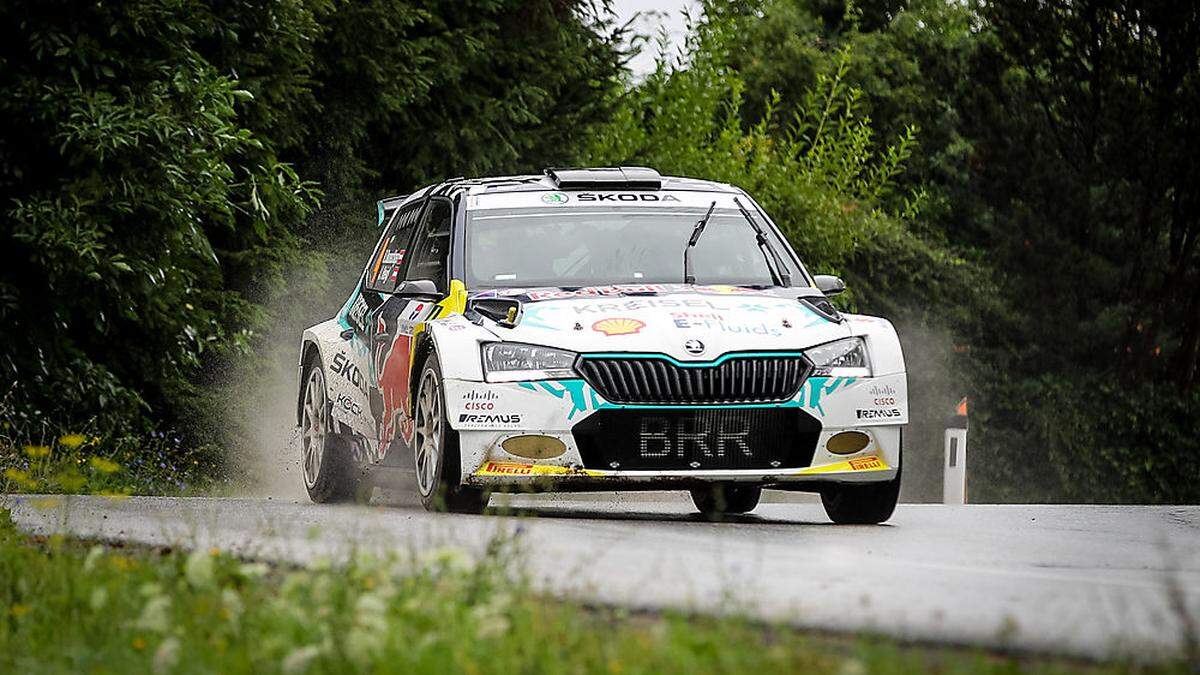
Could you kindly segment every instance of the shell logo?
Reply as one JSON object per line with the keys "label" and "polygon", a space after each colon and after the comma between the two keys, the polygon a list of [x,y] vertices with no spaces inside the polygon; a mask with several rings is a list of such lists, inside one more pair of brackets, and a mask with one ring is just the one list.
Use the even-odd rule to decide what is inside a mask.
{"label": "shell logo", "polygon": [[645,326],[644,322],[637,319],[629,318],[608,318],[597,321],[592,324],[592,330],[603,333],[607,336],[615,336],[633,334],[638,333]]}

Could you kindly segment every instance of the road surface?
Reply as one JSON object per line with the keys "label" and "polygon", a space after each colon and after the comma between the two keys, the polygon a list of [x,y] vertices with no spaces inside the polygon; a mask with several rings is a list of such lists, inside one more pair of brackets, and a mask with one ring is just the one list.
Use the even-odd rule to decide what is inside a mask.
{"label": "road surface", "polygon": [[341,557],[355,549],[409,551],[452,546],[476,556],[497,532],[516,537],[524,553],[523,566],[539,589],[558,596],[607,605],[739,614],[821,631],[885,634],[899,639],[1103,658],[1160,659],[1180,655],[1187,631],[1179,605],[1187,605],[1191,623],[1200,625],[1200,507],[980,506],[901,505],[885,526],[832,526],[817,503],[762,504],[753,514],[722,523],[700,522],[686,497],[666,494],[652,498],[519,497],[515,516],[430,514],[410,507],[318,505],[279,499],[139,498],[67,497],[55,508],[25,497],[14,504],[14,520],[24,529],[40,533],[63,531],[86,537],[157,545],[214,546],[250,557],[302,563],[324,556]]}

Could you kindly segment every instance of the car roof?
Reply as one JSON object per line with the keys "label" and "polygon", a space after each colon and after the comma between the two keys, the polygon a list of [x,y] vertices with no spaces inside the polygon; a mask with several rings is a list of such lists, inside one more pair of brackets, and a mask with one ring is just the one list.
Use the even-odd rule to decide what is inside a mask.
{"label": "car roof", "polygon": [[639,167],[596,167],[575,169],[546,169],[542,175],[525,175],[472,179],[455,179],[442,184],[452,190],[456,187],[465,188],[472,194],[543,191],[610,190],[647,191],[668,190],[711,191],[721,192],[740,191],[728,184],[686,177],[660,176],[656,170]]}
{"label": "car roof", "polygon": [[381,223],[384,219],[384,214],[409,203],[431,195],[453,196],[464,192],[469,195],[523,192],[601,190],[644,191],[674,190],[708,192],[743,193],[740,189],[727,183],[677,176],[660,176],[657,171],[643,167],[586,167],[565,169],[548,168],[540,175],[534,174],[471,178],[457,177],[424,187],[410,194],[387,198],[378,202]]}

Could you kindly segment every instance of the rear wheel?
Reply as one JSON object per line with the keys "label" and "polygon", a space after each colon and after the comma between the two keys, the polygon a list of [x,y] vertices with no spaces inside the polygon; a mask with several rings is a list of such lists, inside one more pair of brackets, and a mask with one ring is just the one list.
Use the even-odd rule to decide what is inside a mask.
{"label": "rear wheel", "polygon": [[825,488],[821,491],[821,499],[828,516],[835,524],[877,524],[888,520],[893,513],[898,500],[900,488],[900,474],[898,470],[896,477],[890,481],[874,483],[833,485]]}
{"label": "rear wheel", "polygon": [[752,486],[739,486],[724,484],[719,484],[690,490],[693,503],[699,512],[709,518],[717,518],[726,514],[740,514],[752,511],[758,504],[762,491],[760,487]]}
{"label": "rear wheel", "polygon": [[306,372],[304,395],[301,411],[301,466],[306,489],[311,501],[319,503],[345,501],[355,497],[357,482],[356,472],[350,457],[332,432],[324,369],[319,356],[314,356]]}
{"label": "rear wheel", "polygon": [[417,392],[413,446],[417,487],[423,506],[430,511],[447,511],[465,513],[481,513],[487,504],[488,496],[485,491],[461,485],[458,435],[449,425],[446,417],[440,363],[435,353],[431,354],[424,364]]}

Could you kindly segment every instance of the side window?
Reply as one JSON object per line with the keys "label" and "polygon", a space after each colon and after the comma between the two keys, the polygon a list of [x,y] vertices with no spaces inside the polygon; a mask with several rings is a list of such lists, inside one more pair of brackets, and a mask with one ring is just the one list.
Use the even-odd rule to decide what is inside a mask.
{"label": "side window", "polygon": [[418,202],[400,210],[394,215],[383,244],[376,253],[366,277],[366,288],[385,293],[392,292],[403,275],[410,241],[422,204]]}
{"label": "side window", "polygon": [[452,207],[447,201],[436,200],[431,202],[417,234],[406,276],[407,280],[426,279],[432,280],[443,293],[447,291],[447,255],[450,247],[451,237]]}

